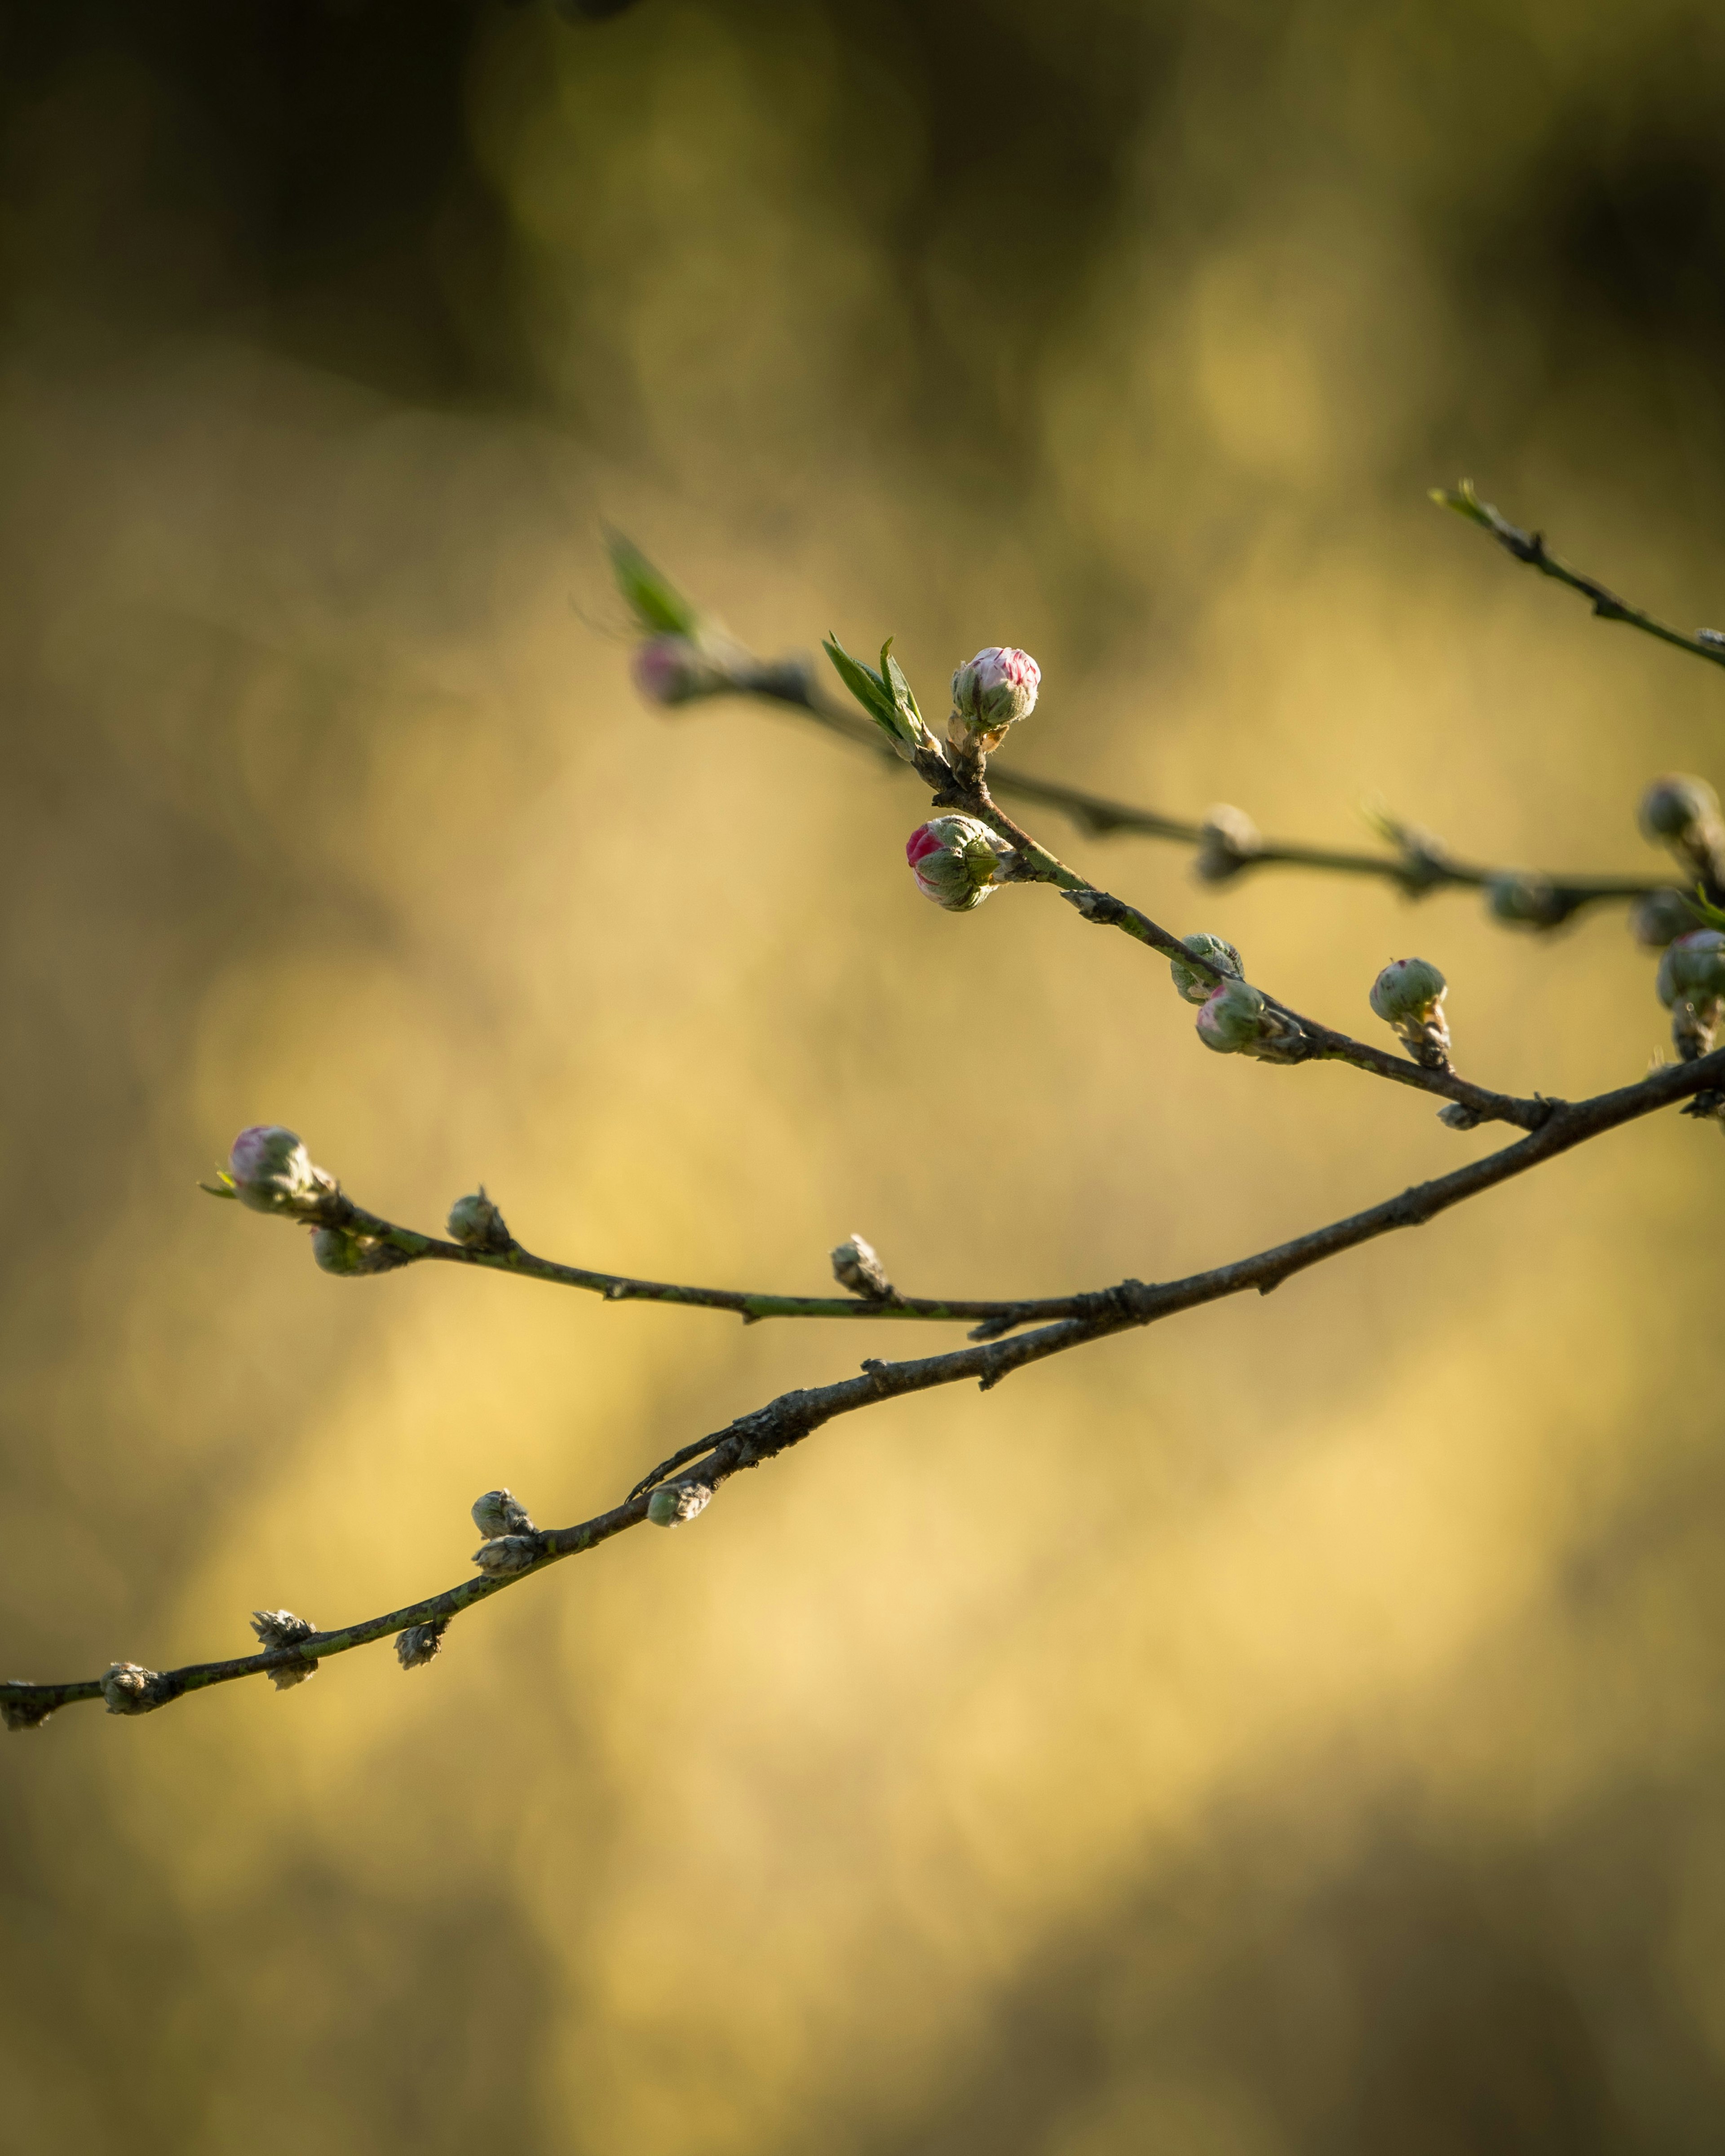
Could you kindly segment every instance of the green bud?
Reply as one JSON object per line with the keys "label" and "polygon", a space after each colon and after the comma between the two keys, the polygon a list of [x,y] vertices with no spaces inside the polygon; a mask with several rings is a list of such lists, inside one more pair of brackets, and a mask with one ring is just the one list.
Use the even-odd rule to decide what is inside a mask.
{"label": "green bud", "polygon": [[1698,925],[1696,908],[1683,893],[1672,888],[1651,891],[1635,902],[1630,917],[1631,931],[1637,943],[1645,949],[1661,949]]}
{"label": "green bud", "polygon": [[[1185,947],[1224,974],[1235,978],[1243,978],[1243,965],[1238,949],[1221,937],[1202,931],[1183,938]],[[1182,998],[1198,1006],[1207,1002],[1219,984],[1215,980],[1176,959],[1170,961],[1171,978]]]}
{"label": "green bud", "polygon": [[1712,929],[1695,929],[1676,938],[1663,953],[1656,978],[1656,988],[1661,1002],[1670,1009],[1680,999],[1725,996],[1725,934]]}
{"label": "green bud", "polygon": [[711,1486],[696,1481],[674,1481],[660,1485],[653,1491],[649,1501],[646,1517],[651,1523],[664,1527],[675,1527],[697,1517],[711,1501],[714,1493]]}
{"label": "green bud", "polygon": [[313,1236],[313,1252],[317,1266],[333,1276],[346,1278],[365,1276],[392,1270],[413,1261],[408,1255],[386,1242],[341,1228],[326,1227],[316,1229]]}
{"label": "green bud", "polygon": [[467,1247],[503,1254],[514,1246],[502,1215],[480,1185],[478,1190],[457,1200],[448,1214],[447,1227],[450,1239]]}
{"label": "green bud", "polygon": [[1719,824],[1719,801],[1714,788],[1702,778],[1670,773],[1654,781],[1642,798],[1637,819],[1643,834],[1651,842],[1672,846],[1682,852],[1705,838]]}
{"label": "green bud", "polygon": [[526,1510],[506,1488],[486,1491],[471,1507],[471,1518],[481,1534],[490,1540],[516,1535],[529,1535],[536,1532]]}
{"label": "green bud", "polygon": [[1565,920],[1572,909],[1546,878],[1530,872],[1510,871],[1492,877],[1485,887],[1488,910],[1493,917],[1505,923],[1547,928],[1557,926]]}

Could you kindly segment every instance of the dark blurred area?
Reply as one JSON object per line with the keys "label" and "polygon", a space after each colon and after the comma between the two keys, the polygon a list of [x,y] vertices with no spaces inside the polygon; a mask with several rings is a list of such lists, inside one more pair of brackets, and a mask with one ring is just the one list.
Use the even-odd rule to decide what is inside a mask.
{"label": "dark blurred area", "polygon": [[[925,921],[891,860],[912,804],[762,718],[652,722],[632,706],[595,535],[613,516],[765,648],[901,633],[918,681],[996,635],[1033,644],[1050,687],[1024,762],[1186,814],[1225,793],[1283,832],[1348,841],[1352,802],[1378,788],[1475,855],[1636,868],[1633,801],[1654,770],[1719,771],[1715,684],[1521,574],[1423,498],[1461,474],[1604,578],[1682,622],[1725,613],[1725,17],[1697,0],[0,0],[0,753],[4,822],[0,1674],[50,1678],[242,1650],[254,1602],[357,1618],[459,1577],[470,1497],[507,1480],[548,1520],[593,1512],[691,1431],[854,1365],[856,1337],[732,1332],[488,1281],[326,1281],[282,1230],[194,1192],[242,1123],[288,1120],[362,1199],[426,1227],[482,1172],[531,1246],[639,1272],[790,1287],[856,1219],[922,1286],[1035,1292],[1234,1256],[1455,1163],[1459,1140],[1326,1074],[1202,1070],[1173,999],[1040,915]],[[434,2152],[498,2134],[526,2151],[891,2156],[1440,2156],[1712,2148],[1725,2074],[1716,1139],[1668,1117],[1401,1247],[978,1399],[892,1411],[732,1493],[685,1537],[634,1537],[463,1621],[423,1678],[373,1650],[285,1697],[239,1686],[131,1727],[80,1707],[0,1756],[0,2152]],[[1497,931],[1442,898],[1414,917],[1455,979],[1481,1078],[1572,1094],[1635,1076],[1661,1037],[1643,957],[1603,917],[1548,945]],[[1343,1018],[1409,924],[1389,896],[1267,880],[1198,899],[1171,855],[1118,842],[1107,872],[1153,908],[1247,939],[1281,993]],[[954,1035],[988,1075],[988,1152],[951,1143]]]}

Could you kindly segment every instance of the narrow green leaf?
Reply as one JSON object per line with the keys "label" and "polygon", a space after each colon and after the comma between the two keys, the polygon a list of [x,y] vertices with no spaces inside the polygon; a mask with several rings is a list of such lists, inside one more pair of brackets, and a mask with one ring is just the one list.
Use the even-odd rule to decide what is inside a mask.
{"label": "narrow green leaf", "polygon": [[695,608],[624,535],[614,531],[607,531],[607,545],[616,583],[640,626],[651,634],[669,634],[694,639],[699,634],[701,619]]}

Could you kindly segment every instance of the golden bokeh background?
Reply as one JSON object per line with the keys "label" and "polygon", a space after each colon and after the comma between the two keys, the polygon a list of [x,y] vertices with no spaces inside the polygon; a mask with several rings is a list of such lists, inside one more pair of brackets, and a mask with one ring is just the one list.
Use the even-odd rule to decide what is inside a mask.
{"label": "golden bokeh background", "polygon": [[[737,1286],[818,1290],[829,1245],[860,1228],[911,1291],[993,1296],[1169,1276],[1268,1245],[1488,1149],[1391,1087],[1204,1055],[1160,964],[1028,890],[955,919],[920,901],[901,862],[917,790],[789,717],[730,706],[665,719],[637,706],[598,531],[615,521],[759,649],[896,646],[925,699],[983,642],[1032,649],[1045,692],[1013,761],[1184,814],[1234,800],[1275,834],[1355,844],[1372,794],[1481,858],[1560,869],[1651,870],[1633,808],[1655,771],[1722,772],[1719,680],[1523,573],[1424,496],[1462,475],[1597,572],[1686,624],[1725,612],[1725,25],[1698,0],[649,0],[605,23],[444,0],[101,6],[0,9],[8,307],[0,390],[5,1055],[4,1674],[53,1679],[247,1650],[254,1606],[357,1620],[462,1577],[474,1496],[506,1482],[548,1523],[598,1511],[675,1445],[910,1336],[631,1306],[434,1267],[353,1283],[316,1273],[300,1235],[197,1194],[241,1124],[287,1121],[363,1203],[425,1228],[482,1177],[529,1247],[585,1264]],[[373,1648],[287,1695],[239,1684],[132,1724],[80,1707],[0,1751],[0,2148],[9,2156],[388,2156],[495,2143],[552,2156],[1424,2156],[1711,2149],[1725,2102],[1725,1468],[1718,1449],[1717,1137],[1671,1114],[1286,1286],[1024,1373],[853,1417],[721,1496],[687,1532],[630,1535],[459,1620],[424,1674]],[[1277,993],[1361,1029],[1376,968],[1414,947],[1445,968],[1462,1068],[1487,1084],[1573,1095],[1633,1079],[1664,1042],[1649,964],[1609,910],[1544,940],[1491,927],[1474,901],[1270,873],[1203,892],[1178,849],[1045,834],[1172,926],[1224,932]]]}

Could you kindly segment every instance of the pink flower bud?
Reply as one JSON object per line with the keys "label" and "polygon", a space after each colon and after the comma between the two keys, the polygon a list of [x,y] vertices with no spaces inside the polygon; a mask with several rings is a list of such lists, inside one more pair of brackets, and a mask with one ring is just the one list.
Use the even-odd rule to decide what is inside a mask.
{"label": "pink flower bud", "polygon": [[315,1214],[324,1199],[336,1192],[335,1180],[314,1164],[297,1134],[280,1126],[254,1126],[242,1131],[233,1142],[227,1177],[237,1198],[254,1210]]}
{"label": "pink flower bud", "polygon": [[721,692],[732,685],[731,678],[690,638],[668,633],[652,637],[637,647],[631,660],[631,671],[638,691],[646,701],[668,709]]}
{"label": "pink flower bud", "polygon": [[967,911],[978,906],[998,886],[999,864],[1009,849],[978,819],[962,815],[942,815],[917,828],[906,843],[906,856],[922,895],[947,911]]}
{"label": "pink flower bud", "polygon": [[1204,1045],[1218,1053],[1244,1053],[1263,1060],[1284,1063],[1299,1060],[1303,1036],[1296,1021],[1269,1006],[1262,993],[1240,978],[1229,978],[1214,989],[1199,1009],[1194,1025]]}
{"label": "pink flower bud", "polygon": [[1029,654],[1013,647],[987,647],[955,670],[952,683],[952,713],[947,736],[955,746],[997,747],[1009,726],[1029,716],[1034,707],[1040,686],[1040,669]]}

